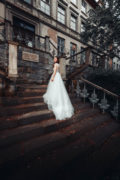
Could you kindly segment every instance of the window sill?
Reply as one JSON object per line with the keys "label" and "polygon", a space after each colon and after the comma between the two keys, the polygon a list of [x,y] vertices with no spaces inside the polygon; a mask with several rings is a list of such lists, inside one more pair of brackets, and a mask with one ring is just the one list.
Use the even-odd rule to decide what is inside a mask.
{"label": "window sill", "polygon": [[81,10],[82,14],[83,14],[87,17],[89,16],[84,12]]}
{"label": "window sill", "polygon": [[72,30],[74,29],[70,28],[71,31],[75,33],[78,33],[77,30]]}
{"label": "window sill", "polygon": [[32,1],[31,3],[25,2],[27,1],[22,1],[22,2],[19,0],[20,3],[25,4],[25,5],[31,7],[29,8],[33,7]]}
{"label": "window sill", "polygon": [[77,5],[71,2],[70,2],[74,7],[78,9]]}
{"label": "window sill", "polygon": [[66,28],[66,24],[61,23],[60,21],[56,20],[56,22],[65,28]]}

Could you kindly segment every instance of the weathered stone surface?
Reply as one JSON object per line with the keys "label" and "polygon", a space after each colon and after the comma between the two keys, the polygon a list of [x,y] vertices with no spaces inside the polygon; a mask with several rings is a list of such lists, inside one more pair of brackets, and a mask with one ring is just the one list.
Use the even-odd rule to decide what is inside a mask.
{"label": "weathered stone surface", "polygon": [[22,59],[28,61],[39,62],[39,55],[34,53],[24,52],[23,50],[22,55]]}

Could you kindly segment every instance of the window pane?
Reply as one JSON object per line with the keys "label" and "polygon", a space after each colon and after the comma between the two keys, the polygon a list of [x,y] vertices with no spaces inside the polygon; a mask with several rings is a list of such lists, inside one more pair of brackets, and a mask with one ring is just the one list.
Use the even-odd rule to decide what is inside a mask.
{"label": "window pane", "polygon": [[81,32],[84,32],[85,30],[85,26],[84,22],[81,22]]}
{"label": "window pane", "polygon": [[50,6],[49,1],[43,0],[41,0],[41,11],[42,11],[47,14],[50,15]]}
{"label": "window pane", "polygon": [[76,0],[71,0],[72,3],[76,4]]}
{"label": "window pane", "polygon": [[77,18],[73,16],[71,16],[71,28],[74,30],[76,30],[77,24]]}
{"label": "window pane", "polygon": [[84,1],[86,0],[82,0],[82,7],[81,7],[83,12],[86,13],[87,11],[87,3]]}
{"label": "window pane", "polygon": [[65,49],[65,40],[62,38],[58,37],[58,55],[62,55],[64,53]]}
{"label": "window pane", "polygon": [[57,17],[58,21],[64,24],[65,24],[65,10],[60,6],[58,6],[58,13]]}
{"label": "window pane", "polygon": [[30,4],[31,4],[31,0],[23,0],[26,2]]}

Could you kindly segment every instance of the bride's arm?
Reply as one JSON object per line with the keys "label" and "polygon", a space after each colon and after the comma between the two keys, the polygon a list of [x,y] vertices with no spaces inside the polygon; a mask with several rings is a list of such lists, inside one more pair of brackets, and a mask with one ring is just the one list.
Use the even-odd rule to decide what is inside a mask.
{"label": "bride's arm", "polygon": [[54,81],[54,78],[56,74],[57,68],[56,63],[54,66],[54,71],[52,76],[51,81]]}

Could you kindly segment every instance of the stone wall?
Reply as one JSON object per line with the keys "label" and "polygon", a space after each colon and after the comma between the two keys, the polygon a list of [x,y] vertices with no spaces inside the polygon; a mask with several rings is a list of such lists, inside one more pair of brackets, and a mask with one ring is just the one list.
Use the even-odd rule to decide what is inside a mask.
{"label": "stone wall", "polygon": [[[30,82],[31,81],[37,82],[39,83],[48,81],[49,77],[52,72],[53,68],[53,61],[52,57],[49,53],[41,52],[43,51],[38,51],[26,48],[24,48],[20,46],[18,49],[18,74],[19,78]],[[30,53],[34,55],[36,54],[38,58],[38,62],[37,63],[35,58],[35,60],[33,59],[28,60],[24,59],[23,54],[24,52],[28,53],[29,56],[30,54]]]}

